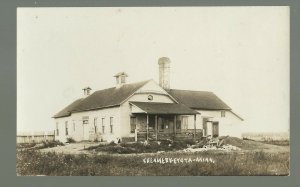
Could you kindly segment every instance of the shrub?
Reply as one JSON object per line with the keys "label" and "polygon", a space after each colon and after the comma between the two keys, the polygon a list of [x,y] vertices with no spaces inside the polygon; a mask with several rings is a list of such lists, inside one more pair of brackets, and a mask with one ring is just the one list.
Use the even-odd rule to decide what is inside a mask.
{"label": "shrub", "polygon": [[67,137],[67,143],[75,143],[76,142],[73,138],[69,137],[68,139]]}
{"label": "shrub", "polygon": [[113,141],[112,141],[107,145],[111,146],[118,145]]}
{"label": "shrub", "polygon": [[192,141],[187,142],[181,141],[176,141],[174,142],[170,140],[169,140],[158,141],[160,142],[152,141],[145,143],[147,144],[139,142],[131,143],[127,143],[123,142],[119,144],[112,142],[108,144],[104,145],[105,144],[100,144],[95,146],[91,146],[87,148],[84,149],[86,150],[94,150],[98,152],[119,153],[119,154],[140,153],[155,153],[159,151],[166,151],[181,150],[187,148],[190,143],[195,143]]}
{"label": "shrub", "polygon": [[195,140],[191,139],[185,139],[183,142],[188,145],[192,145],[196,144]]}
{"label": "shrub", "polygon": [[21,144],[17,144],[17,148],[31,148],[36,146],[38,144],[34,143],[23,143]]}
{"label": "shrub", "polygon": [[37,147],[40,149],[47,148],[49,148],[58,146],[62,146],[65,145],[61,142],[57,140],[55,141],[44,141],[42,142],[42,146]]}

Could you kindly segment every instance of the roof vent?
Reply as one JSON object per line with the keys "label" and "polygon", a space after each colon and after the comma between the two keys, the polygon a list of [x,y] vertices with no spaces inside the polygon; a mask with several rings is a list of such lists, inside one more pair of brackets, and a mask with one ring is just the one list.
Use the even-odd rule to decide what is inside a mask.
{"label": "roof vent", "polygon": [[121,72],[117,74],[113,77],[116,77],[116,87],[120,87],[125,84],[126,84],[126,77],[128,77],[128,76],[125,72]]}
{"label": "roof vent", "polygon": [[92,89],[89,87],[85,87],[84,89],[83,87],[84,92],[84,96],[89,96]]}

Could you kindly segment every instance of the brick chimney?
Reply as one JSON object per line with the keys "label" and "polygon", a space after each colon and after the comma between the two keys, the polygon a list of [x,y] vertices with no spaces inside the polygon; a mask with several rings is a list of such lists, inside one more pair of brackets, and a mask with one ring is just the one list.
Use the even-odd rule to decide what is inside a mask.
{"label": "brick chimney", "polygon": [[128,77],[128,76],[125,72],[121,72],[117,74],[113,77],[116,77],[116,87],[118,88],[125,84],[126,84],[126,77]]}
{"label": "brick chimney", "polygon": [[159,67],[159,85],[163,88],[167,90],[171,89],[170,88],[170,64],[171,62],[169,58],[165,57],[161,57],[161,59],[160,57],[158,61]]}
{"label": "brick chimney", "polygon": [[90,87],[87,87],[83,88],[84,92],[84,96],[86,97],[90,95],[92,89]]}

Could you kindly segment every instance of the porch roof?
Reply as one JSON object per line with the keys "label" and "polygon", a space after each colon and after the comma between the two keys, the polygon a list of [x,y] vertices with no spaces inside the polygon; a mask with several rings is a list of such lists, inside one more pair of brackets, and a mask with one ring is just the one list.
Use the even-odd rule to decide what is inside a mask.
{"label": "porch roof", "polygon": [[[146,102],[129,102],[139,108],[143,111],[142,113],[153,114],[175,114],[180,115],[178,114],[185,115],[193,115],[198,114],[200,113],[194,110],[193,110],[182,104],[170,103],[164,103]],[[134,113],[140,113],[142,112],[131,112]]]}

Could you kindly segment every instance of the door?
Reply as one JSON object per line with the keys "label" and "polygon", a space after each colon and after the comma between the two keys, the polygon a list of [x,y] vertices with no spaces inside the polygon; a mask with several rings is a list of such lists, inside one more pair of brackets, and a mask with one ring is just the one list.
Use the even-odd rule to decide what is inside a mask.
{"label": "door", "polygon": [[155,116],[154,115],[150,115],[148,116],[149,124],[148,123],[149,127],[148,125],[150,131],[154,131],[155,129]]}
{"label": "door", "polygon": [[213,137],[218,137],[219,135],[219,122],[213,122],[212,125],[212,133]]}
{"label": "door", "polygon": [[211,121],[207,121],[206,124],[206,135],[209,136],[213,136],[212,133],[213,132],[212,127],[213,126]]}
{"label": "door", "polygon": [[89,140],[89,133],[90,129],[89,128],[89,124],[88,120],[83,120],[83,125],[82,123],[83,127],[83,140]]}
{"label": "door", "polygon": [[168,133],[173,133],[174,123],[174,121],[169,117],[158,117],[158,128],[159,132]]}
{"label": "door", "polygon": [[135,133],[136,126],[137,122],[137,120],[135,116],[131,116],[133,117],[130,117],[130,133]]}

